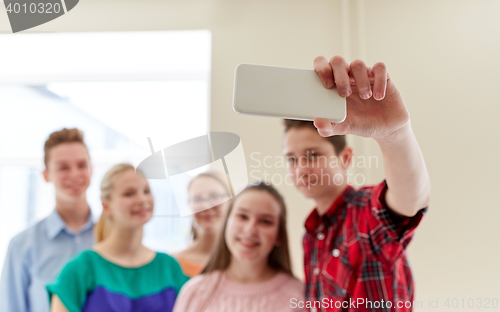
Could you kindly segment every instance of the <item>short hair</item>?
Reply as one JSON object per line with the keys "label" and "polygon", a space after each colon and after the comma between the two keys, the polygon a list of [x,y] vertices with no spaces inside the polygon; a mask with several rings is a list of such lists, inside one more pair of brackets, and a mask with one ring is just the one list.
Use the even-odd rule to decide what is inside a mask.
{"label": "short hair", "polygon": [[83,144],[88,151],[88,149],[84,141],[84,135],[79,129],[75,128],[70,129],[64,128],[62,130],[51,133],[45,143],[44,148],[44,163],[47,168],[49,157],[49,151],[56,146],[64,143],[68,143],[77,142]]}
{"label": "short hair", "polygon": [[[285,131],[285,133],[289,130],[293,128],[298,128],[307,127],[313,129],[317,132],[317,128],[314,125],[313,121],[294,120],[288,119],[284,119]],[[337,155],[345,148],[346,144],[346,140],[345,135],[334,135],[336,136],[325,137],[323,138],[332,144]]]}

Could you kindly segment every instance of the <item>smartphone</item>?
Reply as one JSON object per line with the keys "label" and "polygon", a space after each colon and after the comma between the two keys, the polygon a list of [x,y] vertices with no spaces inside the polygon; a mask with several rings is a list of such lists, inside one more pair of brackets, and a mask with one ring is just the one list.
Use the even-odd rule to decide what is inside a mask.
{"label": "smartphone", "polygon": [[318,75],[314,70],[290,68],[250,64],[241,64],[236,67],[233,96],[233,109],[238,113],[259,116],[275,117],[284,119],[313,120],[317,118],[325,118],[331,122],[340,123],[346,119],[346,99],[338,95],[336,88],[328,89],[324,87]]}

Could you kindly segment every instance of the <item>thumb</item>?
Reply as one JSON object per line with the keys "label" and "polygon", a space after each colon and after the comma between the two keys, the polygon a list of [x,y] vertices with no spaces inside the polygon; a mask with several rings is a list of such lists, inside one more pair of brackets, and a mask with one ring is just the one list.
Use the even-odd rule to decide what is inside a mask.
{"label": "thumb", "polygon": [[341,135],[346,133],[347,132],[346,125],[345,123],[332,123],[327,120],[323,118],[318,118],[314,120],[314,125],[317,129],[319,134],[323,137],[327,137],[335,135]]}

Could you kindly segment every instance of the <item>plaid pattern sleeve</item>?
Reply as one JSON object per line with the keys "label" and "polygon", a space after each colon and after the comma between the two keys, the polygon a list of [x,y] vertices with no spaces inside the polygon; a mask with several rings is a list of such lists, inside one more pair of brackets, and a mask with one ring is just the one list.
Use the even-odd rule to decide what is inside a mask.
{"label": "plaid pattern sleeve", "polygon": [[324,215],[320,216],[315,208],[305,222],[306,232],[303,239],[306,288],[305,308],[312,312],[324,311],[328,312],[339,311],[407,312],[413,310],[413,281],[405,250],[413,235],[427,208],[422,209],[413,218],[399,217],[390,211],[384,201],[387,185],[385,181],[377,185],[356,190],[349,185]]}
{"label": "plaid pattern sleeve", "polygon": [[385,180],[381,183],[374,187],[365,188],[371,193],[369,199],[369,206],[371,211],[366,210],[363,216],[367,222],[367,226],[365,233],[369,235],[371,241],[374,254],[380,257],[380,261],[385,261],[389,264],[395,261],[406,248],[413,236],[416,228],[427,210],[427,207],[423,208],[413,217],[400,217],[394,214],[388,207],[385,202],[385,194],[387,190],[387,185]]}

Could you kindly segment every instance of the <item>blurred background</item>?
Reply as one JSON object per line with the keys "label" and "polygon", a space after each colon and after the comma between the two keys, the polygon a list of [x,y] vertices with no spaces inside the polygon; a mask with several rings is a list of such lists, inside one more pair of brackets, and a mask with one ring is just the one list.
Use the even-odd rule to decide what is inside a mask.
{"label": "blurred background", "polygon": [[[312,69],[312,60],[319,55],[329,57],[338,54],[350,61],[360,58],[370,66],[379,61],[385,62],[410,111],[413,128],[425,157],[432,183],[431,206],[409,247],[408,253],[416,284],[415,300],[424,303],[417,311],[432,311],[427,302],[438,300],[441,307],[448,298],[450,311],[469,311],[467,300],[490,299],[490,311],[493,298],[500,299],[500,233],[500,210],[497,201],[500,147],[495,143],[500,133],[497,120],[500,113],[496,92],[500,83],[500,21],[497,16],[499,1],[430,0],[414,1],[378,0],[253,1],[201,0],[170,1],[82,0],[75,9],[53,21],[12,36],[6,12],[0,9],[0,140],[0,265],[10,238],[25,227],[48,214],[54,207],[52,187],[42,180],[42,148],[48,134],[63,127],[79,127],[84,131],[94,166],[93,182],[87,196],[96,215],[101,211],[98,186],[103,173],[116,162],[133,159],[131,152],[150,154],[147,137],[151,137],[156,150],[210,131],[227,131],[240,135],[245,152],[250,180],[266,175],[285,196],[289,212],[289,230],[294,270],[298,277],[303,277],[301,237],[304,233],[303,222],[314,205],[291,186],[281,182],[286,173],[285,167],[256,165],[268,155],[275,159],[282,155],[283,126],[278,119],[243,116],[234,113],[231,107],[234,69],[240,62]],[[171,189],[166,181],[156,181],[153,190],[156,197],[158,216],[148,226],[145,241],[156,249],[173,252],[189,243],[189,218],[167,217],[177,212]],[[378,147],[372,140],[348,137],[357,157],[378,158],[378,163],[352,168],[350,173],[363,175],[354,184],[374,184],[383,180],[383,167]]]}

